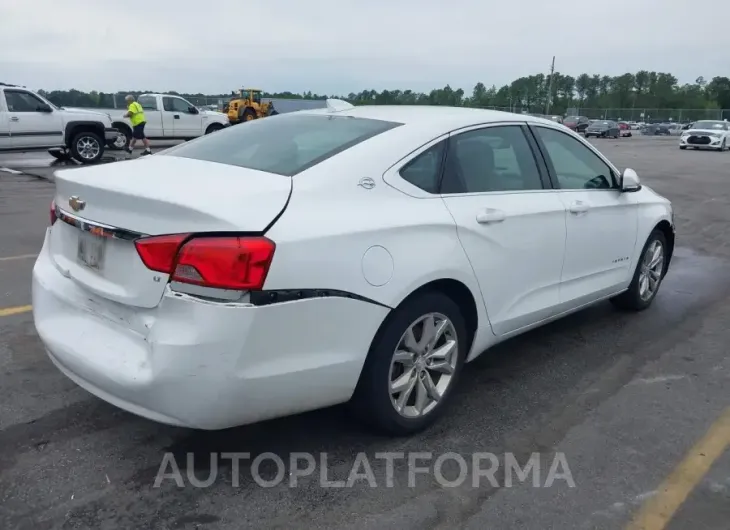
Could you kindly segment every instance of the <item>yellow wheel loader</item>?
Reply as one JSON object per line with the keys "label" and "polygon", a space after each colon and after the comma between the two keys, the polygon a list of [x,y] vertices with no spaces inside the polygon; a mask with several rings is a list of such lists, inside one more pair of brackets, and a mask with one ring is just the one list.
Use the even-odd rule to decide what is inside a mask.
{"label": "yellow wheel loader", "polygon": [[235,93],[233,98],[224,106],[223,111],[228,117],[230,124],[236,124],[273,115],[278,114],[271,102],[262,102],[262,91],[258,89],[245,88]]}

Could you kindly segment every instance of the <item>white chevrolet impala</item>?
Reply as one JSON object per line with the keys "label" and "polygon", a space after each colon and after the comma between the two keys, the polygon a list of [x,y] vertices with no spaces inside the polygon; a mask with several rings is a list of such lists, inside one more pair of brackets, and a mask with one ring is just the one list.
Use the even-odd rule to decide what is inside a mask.
{"label": "white chevrolet impala", "polygon": [[430,425],[448,404],[465,364],[494,344],[605,299],[624,309],[643,310],[653,302],[672,257],[675,236],[671,203],[642,184],[633,169],[620,171],[585,140],[555,122],[533,117],[466,108],[388,106],[354,107],[333,99],[326,108],[281,115],[239,125],[139,160],[59,172],[45,241],[33,272],[33,312],[38,333],[57,369],[92,394],[130,412],[164,423],[203,429],[220,429],[346,402],[374,427],[395,434],[409,434]]}

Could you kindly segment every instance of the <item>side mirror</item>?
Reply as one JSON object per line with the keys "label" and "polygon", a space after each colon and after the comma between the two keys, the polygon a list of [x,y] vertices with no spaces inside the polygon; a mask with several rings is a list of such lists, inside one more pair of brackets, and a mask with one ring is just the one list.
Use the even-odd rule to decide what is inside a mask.
{"label": "side mirror", "polygon": [[49,105],[45,104],[39,104],[36,110],[39,112],[50,113],[52,112],[52,108]]}
{"label": "side mirror", "polygon": [[623,172],[621,176],[621,191],[626,193],[639,191],[642,187],[638,176],[636,172],[630,168],[626,168]]}
{"label": "side mirror", "polygon": [[188,109],[189,113],[192,114],[199,114],[199,112],[197,108],[193,106],[190,106]]}

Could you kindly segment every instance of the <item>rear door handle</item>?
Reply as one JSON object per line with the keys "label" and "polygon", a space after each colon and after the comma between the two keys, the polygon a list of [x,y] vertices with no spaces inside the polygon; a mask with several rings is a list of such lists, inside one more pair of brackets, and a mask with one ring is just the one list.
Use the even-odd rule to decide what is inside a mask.
{"label": "rear door handle", "polygon": [[11,116],[10,121],[14,122],[18,122],[19,120],[19,118],[17,117],[12,117]]}
{"label": "rear door handle", "polygon": [[481,224],[486,224],[503,222],[505,220],[506,216],[505,212],[501,210],[489,208],[485,208],[478,213],[476,217],[477,222]]}
{"label": "rear door handle", "polygon": [[583,201],[578,200],[571,203],[569,207],[569,211],[574,214],[578,214],[586,212],[590,209],[590,205]]}

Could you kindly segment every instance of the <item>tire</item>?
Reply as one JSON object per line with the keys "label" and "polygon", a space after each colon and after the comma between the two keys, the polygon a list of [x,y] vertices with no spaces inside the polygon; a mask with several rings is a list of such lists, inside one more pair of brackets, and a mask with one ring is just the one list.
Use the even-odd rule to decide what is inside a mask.
{"label": "tire", "polygon": [[256,114],[254,110],[253,109],[249,107],[244,110],[239,116],[240,122],[244,122],[251,121],[255,119],[256,119]]}
{"label": "tire", "polygon": [[[421,431],[433,423],[444,410],[458,381],[463,365],[469,337],[464,319],[458,306],[451,298],[438,291],[431,291],[416,296],[407,300],[390,314],[374,338],[350,405],[356,415],[363,421],[378,431],[392,435],[408,435]],[[416,365],[411,368],[413,359],[401,362],[395,361],[395,351],[405,351],[405,336],[409,329],[415,328],[414,336],[417,340],[421,338],[419,331],[424,319],[428,322],[428,315],[436,315],[436,324],[441,317],[447,319],[451,324],[434,345],[434,352],[448,338],[455,339],[455,350],[442,365],[449,361],[451,369],[450,379],[442,379],[450,375],[427,369],[424,363],[425,357],[414,356]],[[414,383],[409,394],[391,392],[391,384],[400,378]],[[424,391],[428,380],[441,392],[440,399],[434,402]],[[426,412],[418,415],[415,398],[424,396],[428,402]],[[405,398],[405,409],[402,414],[396,408],[397,398]],[[414,374],[409,379],[408,373]]]}
{"label": "tire", "polygon": [[101,137],[97,133],[89,131],[84,131],[74,135],[69,147],[72,157],[84,164],[93,164],[99,161],[103,155],[105,144]]}
{"label": "tire", "polygon": [[221,130],[225,127],[217,123],[213,123],[215,124],[212,124],[206,129],[205,134],[210,134],[219,130]]}
{"label": "tire", "polygon": [[724,138],[723,141],[720,147],[719,152],[724,152],[727,148],[726,141]]}
{"label": "tire", "polygon": [[685,150],[686,148],[686,146],[680,146],[678,147],[682,150]]}
{"label": "tire", "polygon": [[[647,240],[642,250],[630,285],[627,291],[610,300],[617,308],[624,310],[637,311],[642,311],[650,306],[659,290],[667,269],[667,242],[663,232],[658,229],[654,229]],[[643,270],[649,253],[655,244],[661,245],[662,259],[653,271],[659,274],[654,288],[649,296],[642,296]]]}
{"label": "tire", "polygon": [[128,127],[124,126],[119,126],[116,124],[112,125],[119,130],[120,134],[115,141],[107,142],[107,147],[112,150],[121,150],[126,149],[130,142],[131,138],[131,131]]}

